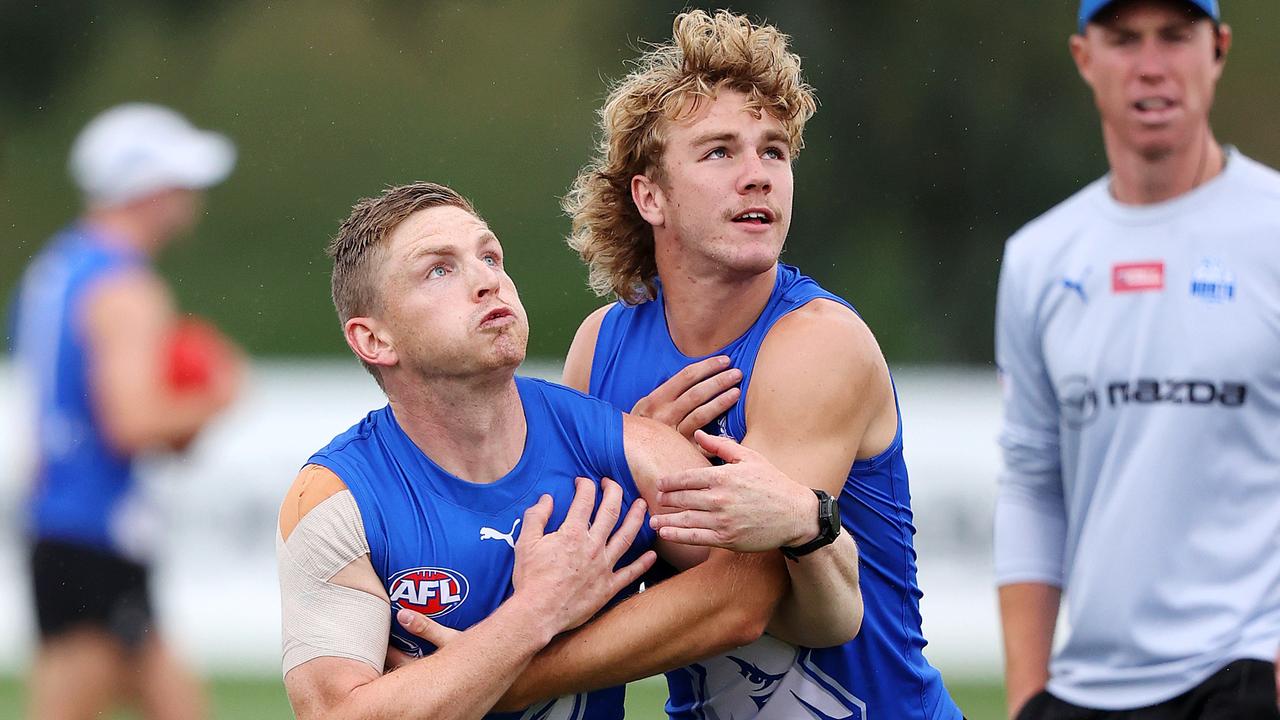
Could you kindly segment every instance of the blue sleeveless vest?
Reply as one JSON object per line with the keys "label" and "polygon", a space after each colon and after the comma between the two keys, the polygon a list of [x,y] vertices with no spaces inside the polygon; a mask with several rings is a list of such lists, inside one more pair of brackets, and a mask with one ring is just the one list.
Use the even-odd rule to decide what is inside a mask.
{"label": "blue sleeveless vest", "polygon": [[28,504],[28,531],[34,538],[68,541],[138,558],[149,549],[128,542],[129,521],[124,516],[136,485],[130,457],[117,452],[107,442],[91,408],[87,341],[81,328],[86,291],[99,280],[146,264],[145,256],[107,245],[92,229],[75,225],[58,233],[25,270],[12,314],[16,364],[35,394],[38,465]]}
{"label": "blue sleeveless vest", "polygon": [[[667,674],[670,693],[667,709],[671,718],[698,719],[890,718],[894,720],[953,720],[962,716],[944,687],[940,674],[925,660],[916,571],[909,489],[900,422],[893,443],[878,456],[853,463],[838,501],[844,528],[854,536],[860,551],[861,588],[866,613],[858,637],[842,646],[820,649],[796,647],[767,636],[756,643]],[[626,410],[688,364],[705,358],[684,356],[675,346],[667,328],[661,288],[655,301],[633,306],[618,303],[607,312],[598,335],[590,380],[590,393]],[[760,316],[744,334],[714,355],[725,354],[743,374],[741,399],[707,431],[742,440],[748,432],[744,410],[757,354],[769,330],[781,317],[817,298],[851,306],[790,266],[779,263],[775,288]]]}
{"label": "blue sleeveless vest", "polygon": [[[434,647],[404,630],[393,617],[400,606],[416,610],[453,629],[464,630],[490,615],[512,592],[513,551],[523,513],[545,493],[554,496],[554,510],[546,531],[560,527],[573,498],[575,477],[612,478],[624,488],[624,511],[638,496],[624,453],[621,413],[608,404],[563,387],[535,379],[515,377],[528,427],[524,452],[515,468],[492,484],[471,483],[449,474],[418,449],[397,423],[390,406],[376,410],[308,460],[331,470],[349,487],[360,510],[369,545],[371,563],[384,584],[392,604],[392,645],[415,656],[431,652]],[[623,687],[618,687],[546,702],[523,713],[493,713],[490,718],[537,718],[541,720],[616,720],[623,717]],[[655,537],[646,524],[621,562],[627,564],[652,545]]]}

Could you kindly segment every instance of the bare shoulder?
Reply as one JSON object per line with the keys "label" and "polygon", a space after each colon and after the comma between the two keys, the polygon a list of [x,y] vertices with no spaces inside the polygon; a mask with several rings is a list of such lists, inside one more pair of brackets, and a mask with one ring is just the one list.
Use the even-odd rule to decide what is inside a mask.
{"label": "bare shoulder", "polygon": [[880,444],[880,435],[892,435],[891,428],[896,426],[896,413],[888,368],[876,340],[863,320],[849,308],[837,302],[821,299],[813,301],[781,318],[770,330],[761,347],[747,392],[745,410],[750,422],[763,423],[772,431],[798,432],[816,423],[828,427],[864,428],[874,421],[877,433],[871,444]]}
{"label": "bare shoulder", "polygon": [[862,318],[845,305],[826,299],[816,299],[784,316],[771,328],[762,345],[755,373],[786,374],[799,370],[803,375],[820,380],[825,373],[837,373],[846,379],[872,380],[881,374],[887,382],[887,367],[876,339]]}
{"label": "bare shoulder", "polygon": [[332,496],[346,489],[345,483],[332,471],[322,466],[313,464],[305,466],[301,469],[287,492],[279,513],[279,527],[282,539],[287,539],[301,520],[314,508]]}
{"label": "bare shoulder", "polygon": [[108,275],[94,282],[89,289],[90,305],[108,304],[118,307],[132,307],[157,304],[166,307],[172,303],[172,297],[169,288],[161,278],[149,269],[143,268],[132,268]]}
{"label": "bare shoulder", "polygon": [[121,323],[135,323],[141,320],[166,320],[173,312],[173,300],[168,287],[156,274],[145,268],[135,268],[110,275],[94,282],[87,292],[84,313],[91,327]]}
{"label": "bare shoulder", "polygon": [[579,326],[566,357],[562,380],[563,384],[583,392],[587,392],[590,382],[590,375],[598,336],[604,318],[614,303],[610,303],[597,309],[587,316]]}

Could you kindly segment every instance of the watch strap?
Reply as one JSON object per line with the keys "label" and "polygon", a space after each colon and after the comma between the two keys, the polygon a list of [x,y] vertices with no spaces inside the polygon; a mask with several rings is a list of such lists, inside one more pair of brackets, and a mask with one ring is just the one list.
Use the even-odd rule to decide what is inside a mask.
{"label": "watch strap", "polygon": [[834,498],[824,491],[819,489],[812,489],[818,499],[818,516],[819,534],[815,539],[798,546],[783,546],[778,548],[784,556],[791,560],[796,561],[801,557],[833,543],[838,538],[841,526],[836,502]]}

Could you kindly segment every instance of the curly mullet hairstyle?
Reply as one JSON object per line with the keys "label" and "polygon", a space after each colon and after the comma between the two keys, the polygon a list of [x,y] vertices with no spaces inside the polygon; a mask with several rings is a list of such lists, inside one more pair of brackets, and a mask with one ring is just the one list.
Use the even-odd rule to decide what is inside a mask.
{"label": "curly mullet hairstyle", "polygon": [[802,80],[799,56],[787,50],[788,37],[771,25],[754,25],[748,18],[721,10],[712,16],[698,10],[677,15],[673,28],[673,43],[654,46],[636,61],[633,71],[613,86],[599,115],[601,136],[594,157],[580,172],[561,206],[572,219],[572,229],[567,241],[589,267],[589,285],[600,297],[612,294],[629,303],[640,303],[655,298],[656,267],[652,227],[641,217],[631,198],[631,179],[641,173],[661,181],[665,126],[695,117],[721,88],[744,92],[753,111],[769,113],[784,125],[793,159],[803,146],[803,127],[818,105],[812,88]]}

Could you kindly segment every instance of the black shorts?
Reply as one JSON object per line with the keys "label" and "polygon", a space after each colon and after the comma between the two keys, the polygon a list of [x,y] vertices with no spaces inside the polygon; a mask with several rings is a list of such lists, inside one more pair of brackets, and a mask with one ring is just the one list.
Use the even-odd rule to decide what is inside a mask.
{"label": "black shorts", "polygon": [[32,548],[31,561],[35,607],[41,638],[46,640],[71,630],[90,627],[102,630],[121,641],[128,649],[137,649],[153,626],[153,616],[149,588],[149,574],[146,566],[103,550],[62,541],[38,540]]}
{"label": "black shorts", "polygon": [[1237,660],[1224,667],[1195,688],[1170,700],[1151,706],[1129,710],[1109,711],[1091,709],[1070,704],[1045,691],[1033,697],[1017,716],[1017,720],[1279,720],[1280,712],[1277,708],[1277,693],[1274,663],[1258,660]]}

